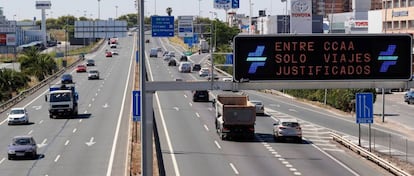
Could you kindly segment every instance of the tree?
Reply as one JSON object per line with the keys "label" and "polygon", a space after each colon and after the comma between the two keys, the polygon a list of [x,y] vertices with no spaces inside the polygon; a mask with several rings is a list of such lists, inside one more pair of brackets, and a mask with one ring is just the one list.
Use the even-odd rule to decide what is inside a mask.
{"label": "tree", "polygon": [[171,7],[167,7],[169,8],[166,8],[166,12],[168,16],[171,16],[172,12],[172,8]]}
{"label": "tree", "polygon": [[21,69],[23,73],[34,76],[40,81],[46,78],[46,76],[53,74],[58,69],[56,63],[50,55],[46,54],[40,54],[38,50],[33,47],[29,49],[24,51],[22,56],[18,57],[21,64]]}
{"label": "tree", "polygon": [[13,92],[22,88],[27,87],[28,83],[30,79],[24,74],[11,69],[0,69],[0,101],[11,98]]}

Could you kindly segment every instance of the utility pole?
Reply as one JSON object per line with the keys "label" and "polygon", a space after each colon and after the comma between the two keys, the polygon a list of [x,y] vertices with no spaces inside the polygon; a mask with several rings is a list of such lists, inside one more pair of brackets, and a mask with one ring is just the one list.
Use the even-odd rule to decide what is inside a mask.
{"label": "utility pole", "polygon": [[98,21],[100,18],[100,1],[102,0],[98,0]]}

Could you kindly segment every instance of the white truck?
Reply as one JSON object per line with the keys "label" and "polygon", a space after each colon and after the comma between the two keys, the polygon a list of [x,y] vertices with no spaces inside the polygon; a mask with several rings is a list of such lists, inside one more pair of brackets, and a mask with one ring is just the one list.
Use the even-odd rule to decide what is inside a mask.
{"label": "white truck", "polygon": [[222,140],[237,138],[241,137],[242,138],[254,139],[255,130],[256,112],[255,105],[248,101],[248,95],[232,94],[219,94],[213,102],[213,106],[215,106],[216,112],[216,117],[215,122],[216,130],[218,134]]}
{"label": "white truck", "polygon": [[76,92],[75,85],[74,83],[70,84],[56,84],[49,87],[49,93],[45,95],[45,101],[50,103],[49,104],[49,117],[51,118],[62,117],[76,117],[78,114],[78,93]]}
{"label": "white truck", "polygon": [[203,39],[201,39],[200,42],[200,49],[201,53],[208,53],[209,51],[209,45],[207,41]]}

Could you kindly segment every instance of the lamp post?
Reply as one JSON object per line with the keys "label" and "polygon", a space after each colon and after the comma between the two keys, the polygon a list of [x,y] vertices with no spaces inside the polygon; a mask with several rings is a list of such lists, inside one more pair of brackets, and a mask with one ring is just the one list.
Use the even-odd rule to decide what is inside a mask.
{"label": "lamp post", "polygon": [[98,21],[100,18],[100,1],[102,0],[98,0]]}
{"label": "lamp post", "polygon": [[247,33],[251,34],[252,32],[252,28],[251,30],[252,24],[252,5],[253,5],[251,1],[252,0],[249,0],[249,32]]}
{"label": "lamp post", "polygon": [[118,6],[117,5],[115,6],[116,10],[116,14],[115,19],[117,18],[117,12]]}

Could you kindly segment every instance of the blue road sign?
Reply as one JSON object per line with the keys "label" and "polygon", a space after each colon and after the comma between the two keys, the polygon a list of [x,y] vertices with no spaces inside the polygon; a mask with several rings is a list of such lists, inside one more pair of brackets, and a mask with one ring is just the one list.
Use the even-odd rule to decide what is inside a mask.
{"label": "blue road sign", "polygon": [[134,91],[132,92],[132,96],[133,104],[132,102],[133,116],[133,120],[134,122],[142,120],[141,119],[141,96],[140,91]]}
{"label": "blue road sign", "polygon": [[184,43],[187,44],[192,44],[193,42],[193,37],[184,37]]}
{"label": "blue road sign", "polygon": [[193,41],[193,43],[198,43],[199,41],[198,35],[196,34],[194,34]]}
{"label": "blue road sign", "polygon": [[139,60],[139,51],[137,49],[136,54],[136,61],[138,64]]}
{"label": "blue road sign", "polygon": [[357,93],[356,96],[356,122],[359,123],[373,123],[373,94],[371,93]]}
{"label": "blue road sign", "polygon": [[233,64],[233,54],[228,54],[227,53],[226,58],[225,64]]}
{"label": "blue road sign", "polygon": [[174,35],[174,17],[172,16],[152,16],[151,19],[152,33],[152,37],[173,37]]}
{"label": "blue road sign", "polygon": [[238,9],[239,7],[239,0],[232,0],[232,9]]}

